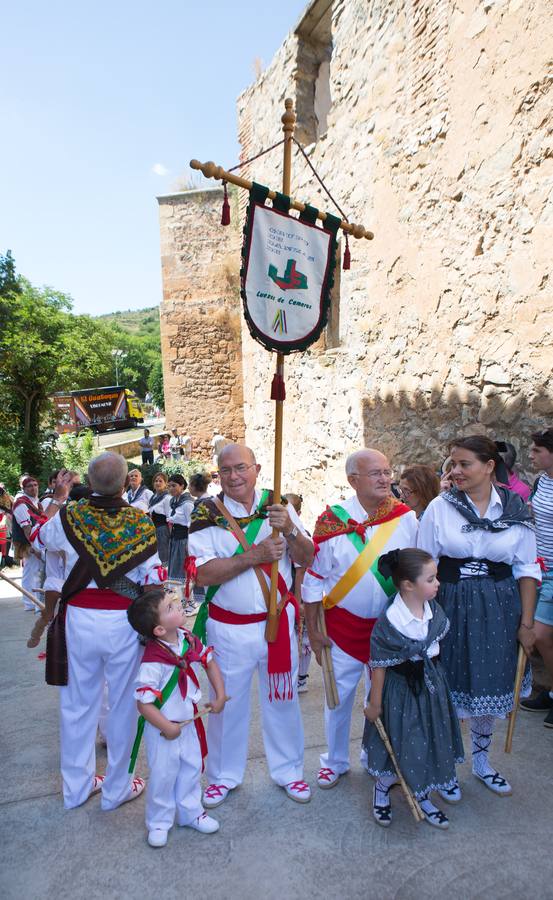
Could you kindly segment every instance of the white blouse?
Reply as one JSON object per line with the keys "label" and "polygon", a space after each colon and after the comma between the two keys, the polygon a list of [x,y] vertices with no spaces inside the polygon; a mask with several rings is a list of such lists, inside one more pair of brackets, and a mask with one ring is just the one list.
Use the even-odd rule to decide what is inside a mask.
{"label": "white blouse", "polygon": [[[400,594],[397,594],[394,600],[386,611],[386,616],[388,620],[402,635],[416,641],[425,640],[428,634],[429,624],[433,616],[432,611],[428,602],[424,603],[422,619],[416,618],[409,609],[403,600]],[[439,654],[439,642],[433,641],[430,645],[427,652],[428,657],[433,657]],[[421,658],[418,654],[411,658],[417,660]]]}
{"label": "white blouse", "polygon": [[[541,582],[541,572],[536,560],[537,555],[535,534],[532,528],[519,524],[515,524],[501,531],[492,532],[481,529],[463,531],[466,520],[456,508],[442,496],[438,496],[429,504],[419,526],[417,547],[425,550],[436,559],[445,556],[456,558],[464,558],[471,557],[506,563],[512,566],[514,578],[529,577]],[[490,502],[483,518],[494,520],[500,518],[502,513],[502,504],[498,493],[492,485]],[[477,515],[481,517],[471,500],[467,497]],[[465,572],[461,569],[461,574],[470,575],[470,571]]]}
{"label": "white blouse", "polygon": [[173,514],[169,501],[167,515],[167,523],[182,525],[188,527],[190,526],[191,516],[194,506],[194,502],[191,500],[184,500],[176,509]]}
{"label": "white blouse", "polygon": [[168,518],[171,511],[170,506],[171,495],[167,493],[166,495],[157,502],[148,508],[148,513],[150,514],[155,513],[159,515],[162,515]]}

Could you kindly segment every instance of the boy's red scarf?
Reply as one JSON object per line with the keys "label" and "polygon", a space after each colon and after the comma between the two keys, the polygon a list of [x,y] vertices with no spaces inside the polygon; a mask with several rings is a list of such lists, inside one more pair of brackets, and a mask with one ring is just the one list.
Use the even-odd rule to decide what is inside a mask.
{"label": "boy's red scarf", "polygon": [[[142,659],[142,663],[159,663],[175,667],[179,667],[178,684],[182,698],[186,700],[188,689],[188,677],[199,690],[198,679],[192,667],[192,663],[200,663],[205,669],[207,665],[207,657],[212,648],[205,648],[199,638],[185,630],[185,635],[190,647],[181,655],[174,652],[171,648],[159,641],[155,640],[147,641]],[[161,700],[161,692],[151,691],[157,695]]]}

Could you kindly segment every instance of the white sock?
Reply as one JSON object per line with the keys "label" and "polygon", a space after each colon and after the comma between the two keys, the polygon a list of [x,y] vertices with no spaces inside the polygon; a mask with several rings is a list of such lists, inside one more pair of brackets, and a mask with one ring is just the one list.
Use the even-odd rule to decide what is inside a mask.
{"label": "white sock", "polygon": [[494,728],[495,718],[494,716],[471,717],[472,762],[472,772],[482,776],[493,774],[496,771],[490,766],[488,758],[488,752],[491,742]]}
{"label": "white sock", "polygon": [[421,808],[425,813],[429,814],[433,812],[442,812],[430,801],[428,793],[418,801]]}
{"label": "white sock", "polygon": [[375,805],[380,806],[385,806],[390,805],[389,789],[396,783],[397,779],[395,776],[380,776],[376,782],[375,801]]}

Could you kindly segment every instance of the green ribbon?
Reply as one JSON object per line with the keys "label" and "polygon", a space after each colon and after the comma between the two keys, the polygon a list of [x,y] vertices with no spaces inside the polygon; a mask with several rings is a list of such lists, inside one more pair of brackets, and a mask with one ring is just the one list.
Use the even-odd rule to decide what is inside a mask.
{"label": "green ribbon", "polygon": [[[378,570],[378,557],[371,566],[370,570],[389,599],[397,594],[397,590],[391,578],[384,578]],[[344,525],[347,526],[351,517],[347,511],[342,507],[338,505],[334,505],[330,509]],[[363,540],[359,534],[354,532],[347,535],[348,538],[358,552],[361,553],[365,546]]]}
{"label": "green ribbon", "polygon": [[[175,666],[172,674],[166,685],[162,690],[162,699],[156,698],[153,705],[157,708],[160,709],[170,697],[177,685],[179,674],[181,670],[179,666]],[[138,720],[137,727],[137,731],[131,754],[128,772],[132,774],[134,771],[139,750],[141,743],[144,730],[145,722],[144,716],[141,715]],[[185,654],[189,647],[189,642],[184,637],[181,652],[181,656]]]}
{"label": "green ribbon", "polygon": [[[207,642],[206,629],[209,608],[209,604],[221,586],[222,585],[213,585],[207,588],[205,597],[198,611],[193,629],[193,633],[205,644]],[[260,517],[251,521],[244,532],[247,543],[251,546],[253,544],[265,519]],[[265,505],[269,496],[269,490],[264,489],[261,496],[256,512],[259,513]],[[244,552],[243,547],[239,544],[232,556],[238,556]]]}

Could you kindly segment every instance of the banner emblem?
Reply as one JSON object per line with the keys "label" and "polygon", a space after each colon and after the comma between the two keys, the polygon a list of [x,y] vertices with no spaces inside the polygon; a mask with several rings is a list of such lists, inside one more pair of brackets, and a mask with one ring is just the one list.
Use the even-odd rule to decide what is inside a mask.
{"label": "banner emblem", "polygon": [[271,208],[265,205],[268,189],[254,183],[251,190],[242,254],[241,289],[245,316],[252,336],[267,349],[286,354],[304,349],[317,340],[327,321],[336,251],[336,232],[340,222],[336,217],[327,216],[324,229],[315,225],[317,210],[308,206],[299,219],[289,215],[290,199],[278,193]]}

